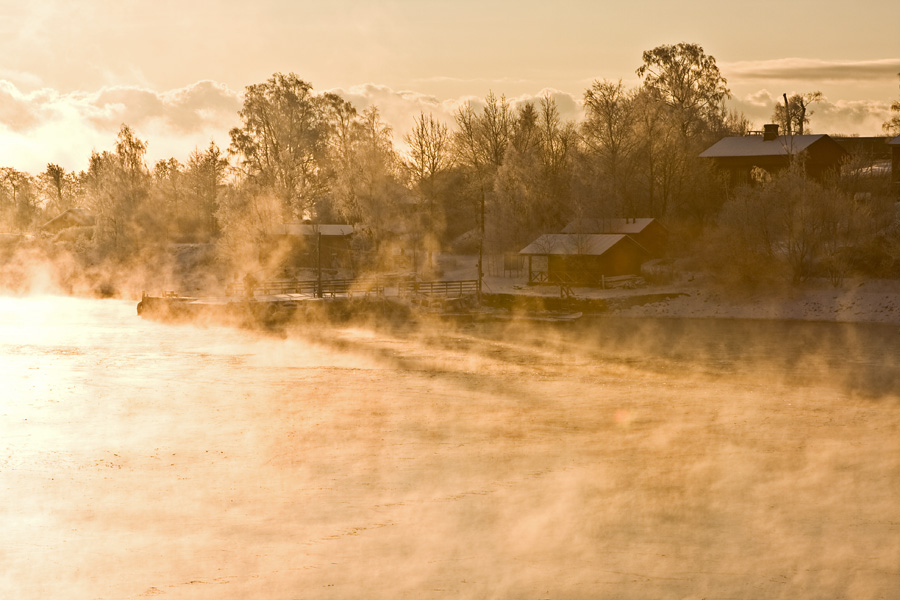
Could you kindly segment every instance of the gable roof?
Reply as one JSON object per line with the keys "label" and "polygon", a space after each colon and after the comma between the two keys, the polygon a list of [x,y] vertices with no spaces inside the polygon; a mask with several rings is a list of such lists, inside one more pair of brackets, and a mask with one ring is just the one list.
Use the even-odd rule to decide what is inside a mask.
{"label": "gable roof", "polygon": [[653,218],[582,218],[573,220],[562,229],[561,233],[565,234],[578,233],[604,233],[627,234],[635,234],[640,233],[656,220]]}
{"label": "gable roof", "polygon": [[95,224],[95,219],[93,215],[89,213],[84,209],[76,207],[66,210],[56,217],[45,223],[40,228],[47,231],[58,231],[69,227],[78,226],[91,226]]}
{"label": "gable roof", "polygon": [[625,241],[632,244],[643,252],[647,252],[643,247],[625,234],[544,234],[518,253],[524,255],[581,255],[598,256],[603,254],[620,242]]}
{"label": "gable roof", "polygon": [[892,145],[900,145],[900,135],[897,136],[897,137],[887,142],[887,144]]}
{"label": "gable roof", "polygon": [[308,236],[313,236],[320,232],[324,236],[347,236],[354,233],[354,229],[352,225],[344,224],[319,224],[297,223],[281,224],[275,228],[276,235],[292,235],[301,237]]}
{"label": "gable roof", "polygon": [[703,158],[765,157],[778,157],[794,155],[805,151],[815,144],[823,140],[827,140],[837,145],[830,137],[824,134],[806,135],[780,136],[772,140],[765,140],[763,136],[758,135],[726,137],[720,140],[699,155]]}

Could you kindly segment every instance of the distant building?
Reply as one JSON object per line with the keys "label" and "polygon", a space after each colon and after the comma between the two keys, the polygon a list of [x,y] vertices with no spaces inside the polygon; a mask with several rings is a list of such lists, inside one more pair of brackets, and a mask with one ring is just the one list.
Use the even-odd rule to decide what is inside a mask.
{"label": "distant building", "polygon": [[762,134],[755,133],[745,136],[725,137],[703,152],[698,156],[713,160],[718,168],[728,172],[731,185],[751,182],[751,173],[754,168],[760,168],[770,173],[774,173],[787,168],[793,159],[800,159],[807,174],[814,178],[822,178],[831,172],[837,172],[848,153],[833,139],[827,135],[778,135],[778,124],[767,124]]}
{"label": "distant building", "polygon": [[520,255],[527,257],[529,283],[596,285],[601,283],[604,277],[638,274],[642,263],[650,258],[649,251],[626,234],[597,234],[565,233],[561,234],[545,234],[520,251]]}
{"label": "distant building", "polygon": [[854,155],[871,162],[875,162],[883,160],[890,160],[891,150],[887,144],[891,138],[887,136],[829,136],[836,142],[850,155]]}
{"label": "distant building", "polygon": [[354,226],[346,224],[326,224],[290,223],[277,226],[266,246],[266,253],[279,252],[284,254],[283,264],[294,267],[309,268],[317,268],[321,255],[321,267],[327,269],[349,268],[352,264],[351,251],[351,240],[354,233]]}
{"label": "distant building", "polygon": [[568,234],[626,234],[648,251],[652,257],[660,257],[664,253],[668,237],[668,231],[656,218],[580,218],[572,221],[564,227],[561,233]]}
{"label": "distant building", "polygon": [[63,212],[56,217],[45,223],[41,226],[41,230],[47,233],[56,234],[63,230],[73,227],[92,227],[95,223],[95,217],[82,208],[72,208]]}
{"label": "distant building", "polygon": [[900,199],[900,136],[897,137],[887,142],[891,149],[891,162],[892,160],[891,177],[892,185],[897,198]]}

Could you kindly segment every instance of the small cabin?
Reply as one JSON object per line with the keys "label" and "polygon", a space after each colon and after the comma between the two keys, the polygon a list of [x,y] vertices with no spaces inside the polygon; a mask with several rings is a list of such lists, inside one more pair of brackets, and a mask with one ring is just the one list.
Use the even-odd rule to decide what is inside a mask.
{"label": "small cabin", "polygon": [[56,234],[66,229],[74,227],[90,227],[95,225],[95,217],[82,208],[72,208],[63,212],[41,226],[41,230],[47,233]]}
{"label": "small cabin", "polygon": [[641,264],[650,258],[650,252],[626,234],[589,234],[572,233],[568,234],[544,234],[518,253],[527,258],[529,283],[572,284],[590,286],[601,284],[604,277],[640,274]]}
{"label": "small cabin", "polygon": [[565,226],[561,232],[565,234],[626,234],[647,250],[653,258],[660,258],[664,253],[668,238],[668,231],[656,218],[580,218],[572,221]]}
{"label": "small cabin", "polygon": [[276,227],[268,244],[270,252],[277,250],[286,254],[284,262],[294,267],[336,269],[350,267],[352,263],[351,242],[354,231],[353,226],[348,224],[331,224],[287,223]]}
{"label": "small cabin", "polygon": [[745,136],[724,137],[699,155],[713,161],[718,168],[728,173],[730,184],[735,185],[752,182],[751,174],[754,168],[759,168],[771,173],[787,169],[793,160],[800,159],[808,176],[818,179],[825,178],[828,174],[838,172],[848,153],[844,148],[828,135],[779,135],[778,124],[766,124],[763,132],[755,132]]}

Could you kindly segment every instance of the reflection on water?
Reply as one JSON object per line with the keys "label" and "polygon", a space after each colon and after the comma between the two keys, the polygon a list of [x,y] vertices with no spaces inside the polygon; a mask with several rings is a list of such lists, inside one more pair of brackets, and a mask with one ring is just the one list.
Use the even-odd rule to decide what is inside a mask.
{"label": "reflection on water", "polygon": [[823,381],[844,386],[859,393],[876,396],[890,394],[900,389],[900,328],[885,323],[865,324],[789,321],[765,321],[718,319],[600,319],[583,328],[584,334],[593,339],[602,339],[603,350],[615,356],[662,361],[661,368],[676,370],[700,370],[713,375],[747,375],[760,379],[771,377],[804,384]]}
{"label": "reflection on water", "polygon": [[900,335],[890,327],[778,322],[599,319],[564,325],[468,324],[432,329],[300,328],[278,337],[213,326],[170,325],[138,319],[132,302],[48,298],[0,299],[0,531],[0,596],[23,598],[131,598],[564,597],[889,597],[900,578],[900,407],[897,394]]}

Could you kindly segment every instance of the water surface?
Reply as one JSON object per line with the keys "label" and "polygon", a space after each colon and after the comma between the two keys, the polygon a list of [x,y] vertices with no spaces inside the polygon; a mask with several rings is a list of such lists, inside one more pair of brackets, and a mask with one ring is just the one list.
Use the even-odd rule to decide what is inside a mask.
{"label": "water surface", "polygon": [[777,598],[892,597],[900,580],[900,408],[897,393],[898,333],[885,326],[730,321],[610,320],[529,329],[510,324],[445,325],[438,329],[302,328],[276,337],[216,326],[171,325],[138,319],[132,302],[46,298],[0,298],[0,596],[30,599],[233,598]]}

